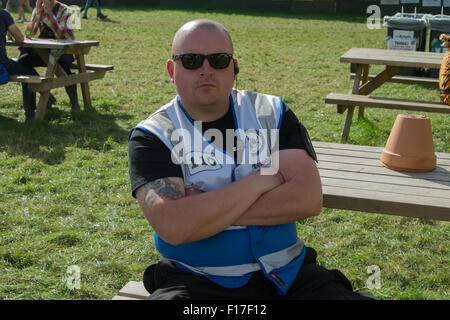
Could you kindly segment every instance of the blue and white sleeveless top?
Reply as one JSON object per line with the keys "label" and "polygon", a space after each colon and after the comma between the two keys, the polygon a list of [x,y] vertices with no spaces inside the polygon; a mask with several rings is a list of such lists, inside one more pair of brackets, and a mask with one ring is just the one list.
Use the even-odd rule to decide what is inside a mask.
{"label": "blue and white sleeveless top", "polygon": [[[220,188],[240,179],[262,168],[271,167],[270,154],[277,142],[283,114],[283,102],[279,97],[234,89],[229,98],[236,129],[231,133],[236,135],[238,154],[237,159],[219,144],[220,132],[202,132],[200,123],[192,120],[177,97],[154,113],[135,127],[158,137],[172,152],[172,161],[181,166],[186,189],[192,187],[206,192]],[[229,288],[235,288],[245,285],[255,271],[260,270],[273,282],[281,295],[285,294],[295,279],[302,264],[305,254],[304,243],[297,237],[296,224],[292,223],[274,226],[232,226],[213,236],[202,240],[174,246],[166,242],[155,233],[155,246],[162,256],[173,261],[178,267],[206,277],[219,285]],[[215,137],[213,144],[207,137]]]}

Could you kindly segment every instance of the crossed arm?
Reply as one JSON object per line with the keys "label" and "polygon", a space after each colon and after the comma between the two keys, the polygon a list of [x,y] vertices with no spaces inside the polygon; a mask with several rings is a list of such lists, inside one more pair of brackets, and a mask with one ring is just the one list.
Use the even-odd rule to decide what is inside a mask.
{"label": "crossed arm", "polygon": [[261,175],[259,171],[219,189],[208,192],[185,190],[182,178],[165,178],[156,180],[141,187],[136,190],[136,197],[145,216],[156,232],[166,241],[172,244],[178,244],[200,240],[212,236],[233,225],[276,225],[294,221],[319,214],[322,206],[322,195],[320,179],[317,168],[314,162],[304,150],[291,149],[279,151],[279,172],[274,175]]}

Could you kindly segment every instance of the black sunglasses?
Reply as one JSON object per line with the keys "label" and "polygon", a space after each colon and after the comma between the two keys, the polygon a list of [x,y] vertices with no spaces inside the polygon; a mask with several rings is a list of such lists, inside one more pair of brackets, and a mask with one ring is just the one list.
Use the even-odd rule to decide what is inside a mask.
{"label": "black sunglasses", "polygon": [[186,53],[188,54],[173,55],[172,58],[175,61],[179,59],[181,60],[183,67],[187,69],[192,70],[200,68],[203,64],[205,59],[207,59],[212,68],[218,69],[222,69],[227,68],[232,58],[232,54],[224,53],[216,53],[207,55],[191,53]]}

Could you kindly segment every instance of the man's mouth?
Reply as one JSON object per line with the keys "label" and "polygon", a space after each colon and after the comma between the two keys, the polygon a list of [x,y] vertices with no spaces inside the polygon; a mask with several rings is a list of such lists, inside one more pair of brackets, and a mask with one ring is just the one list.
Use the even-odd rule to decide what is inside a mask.
{"label": "man's mouth", "polygon": [[198,88],[212,88],[216,87],[215,84],[211,83],[203,83],[199,85],[198,84]]}

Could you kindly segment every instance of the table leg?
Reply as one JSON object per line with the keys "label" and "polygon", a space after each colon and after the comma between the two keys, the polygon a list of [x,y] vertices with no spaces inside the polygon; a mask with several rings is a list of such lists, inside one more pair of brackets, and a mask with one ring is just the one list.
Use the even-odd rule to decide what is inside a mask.
{"label": "table leg", "polygon": [[40,92],[40,96],[35,116],[35,119],[43,119],[45,114],[48,102],[50,95],[50,91],[43,91],[45,92]]}
{"label": "table leg", "polygon": [[[46,77],[50,77],[50,78],[54,77],[58,64],[58,60],[62,54],[63,52],[60,50],[55,50],[51,49],[48,58],[48,62],[47,66]],[[47,91],[40,92],[40,97],[35,116],[35,119],[43,119],[46,111],[48,101],[50,94],[50,90],[45,90]]]}
{"label": "table leg", "polygon": [[[363,85],[368,81],[369,65],[364,65],[363,69],[362,84],[360,85]],[[358,112],[358,119],[361,119],[364,115],[364,107],[361,107],[360,105]]]}
{"label": "table leg", "polygon": [[[341,142],[343,143],[347,141],[349,134],[353,116],[354,109],[355,107],[350,105],[347,109],[347,113],[344,127],[341,138]],[[358,94],[361,80],[362,79],[363,65],[359,64],[355,65],[357,66],[352,66],[353,69],[356,69],[354,81],[353,86],[351,93],[354,94]]]}
{"label": "table leg", "polygon": [[[81,86],[83,98],[84,106],[85,110],[89,108],[91,108],[91,99],[90,95],[89,82],[85,82],[80,84]],[[82,73],[86,72],[85,60],[83,54],[77,54],[76,57],[79,72]]]}
{"label": "table leg", "polygon": [[355,107],[353,106],[349,106],[347,109],[347,113],[344,128],[342,134],[341,141],[342,143],[346,142],[349,136],[350,128],[352,121],[354,110]]}
{"label": "table leg", "polygon": [[353,84],[352,91],[353,94],[358,94],[360,86],[361,81],[362,79],[363,65],[357,63],[356,68],[354,82]]}
{"label": "table leg", "polygon": [[[399,67],[388,66],[385,70],[378,74],[373,80],[367,81],[366,76],[366,72],[368,74],[369,66],[357,65],[352,68],[357,70],[356,71],[353,85],[352,94],[368,95],[372,92],[378,88],[383,84],[388,81],[399,72],[401,68]],[[347,115],[344,128],[342,133],[341,142],[345,142],[348,138],[351,124],[353,116],[354,107],[348,107]],[[361,86],[360,84],[361,80],[363,80]]]}
{"label": "table leg", "polygon": [[[44,62],[45,63],[48,65],[49,63],[49,58],[50,54],[49,50],[37,49],[35,49],[35,50]],[[59,63],[57,63],[55,69],[55,74],[58,76],[67,76],[66,72],[64,70]],[[58,60],[61,55],[60,54],[57,60]]]}

